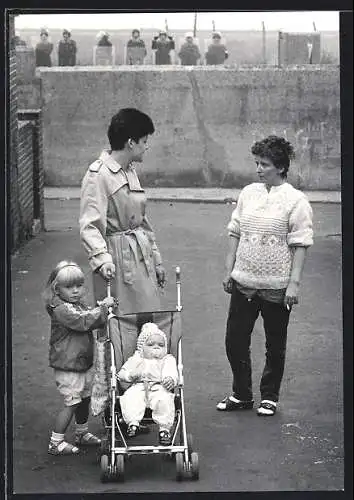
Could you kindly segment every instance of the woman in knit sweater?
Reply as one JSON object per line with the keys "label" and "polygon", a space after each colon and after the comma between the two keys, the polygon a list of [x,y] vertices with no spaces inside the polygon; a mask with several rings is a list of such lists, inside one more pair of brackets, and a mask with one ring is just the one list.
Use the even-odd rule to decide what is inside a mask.
{"label": "woman in knit sweater", "polygon": [[229,250],[226,260],[226,274],[223,284],[224,290],[231,295],[225,340],[227,356],[233,373],[233,393],[218,403],[217,410],[224,411],[253,409],[252,377],[250,352],[251,334],[256,320],[260,312],[263,319],[266,341],[266,361],[260,384],[261,402],[256,414],[263,416],[272,416],[276,411],[284,368],[288,321],[293,305],[298,303],[299,289],[307,248],[313,244],[312,209],[305,195],[287,182],[287,174],[294,152],[291,144],[281,137],[271,136],[253,144],[251,151],[254,157],[260,182],[248,185],[240,193],[237,205],[228,224]]}

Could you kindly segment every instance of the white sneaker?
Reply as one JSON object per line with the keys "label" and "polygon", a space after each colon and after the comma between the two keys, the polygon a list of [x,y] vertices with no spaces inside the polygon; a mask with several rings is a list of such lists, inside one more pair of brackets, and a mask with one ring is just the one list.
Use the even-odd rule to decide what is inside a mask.
{"label": "white sneaker", "polygon": [[257,410],[257,414],[260,416],[273,416],[276,412],[277,403],[273,401],[269,400],[262,400],[258,409]]}

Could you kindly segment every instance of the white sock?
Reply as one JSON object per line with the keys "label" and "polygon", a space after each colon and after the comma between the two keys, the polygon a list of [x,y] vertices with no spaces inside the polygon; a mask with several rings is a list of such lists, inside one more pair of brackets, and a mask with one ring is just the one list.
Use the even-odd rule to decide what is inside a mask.
{"label": "white sock", "polygon": [[52,431],[51,438],[51,442],[56,445],[58,444],[64,440],[64,434],[53,432],[55,431]]}

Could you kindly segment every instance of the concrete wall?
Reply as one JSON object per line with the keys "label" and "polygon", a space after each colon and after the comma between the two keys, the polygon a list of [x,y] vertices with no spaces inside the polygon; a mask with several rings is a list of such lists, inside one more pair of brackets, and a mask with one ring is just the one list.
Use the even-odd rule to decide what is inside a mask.
{"label": "concrete wall", "polygon": [[289,180],[299,187],[306,189],[329,189],[336,190],[340,188],[340,107],[339,68],[335,66],[309,66],[278,69],[269,67],[211,68],[155,67],[87,68],[44,68],[40,70],[42,85],[45,182],[49,185],[78,186],[87,168],[103,147],[108,147],[106,132],[112,115],[122,107],[134,106],[149,114],[155,123],[156,132],[151,139],[151,147],[140,170],[142,182],[150,186],[204,186],[241,187],[255,179],[255,166],[249,151],[253,141],[271,133],[285,135],[296,147],[297,159],[291,169]]}

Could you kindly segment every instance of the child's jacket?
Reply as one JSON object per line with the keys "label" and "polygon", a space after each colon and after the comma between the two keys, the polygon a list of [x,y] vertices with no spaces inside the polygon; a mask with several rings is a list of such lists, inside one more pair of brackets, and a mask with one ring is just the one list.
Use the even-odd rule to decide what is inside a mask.
{"label": "child's jacket", "polygon": [[73,304],[65,302],[56,296],[51,305],[47,305],[47,311],[51,318],[51,329],[49,359],[49,365],[53,368],[66,371],[81,372],[87,371],[93,364],[93,341],[92,330],[102,326],[106,318],[106,312],[105,308],[98,307],[91,309],[87,306],[83,304]]}

